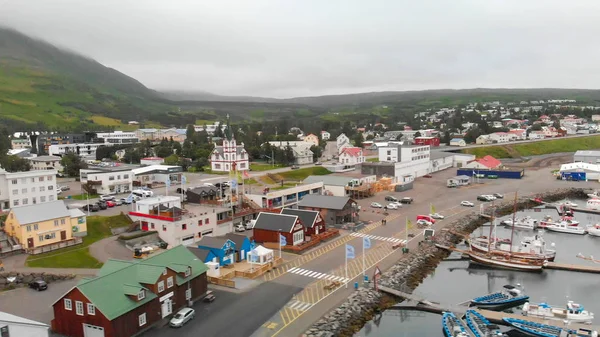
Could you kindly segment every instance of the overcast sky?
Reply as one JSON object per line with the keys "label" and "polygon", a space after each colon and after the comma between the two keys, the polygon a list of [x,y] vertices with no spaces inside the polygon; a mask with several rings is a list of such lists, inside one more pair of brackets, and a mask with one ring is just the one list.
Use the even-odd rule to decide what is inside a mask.
{"label": "overcast sky", "polygon": [[80,52],[139,80],[150,88],[209,92],[226,95],[246,95],[276,97],[308,96],[372,91],[488,87],[534,87],[599,88],[600,74],[600,22],[597,16],[600,11],[600,0],[555,1],[551,0],[284,0],[189,0],[0,0],[0,23]]}

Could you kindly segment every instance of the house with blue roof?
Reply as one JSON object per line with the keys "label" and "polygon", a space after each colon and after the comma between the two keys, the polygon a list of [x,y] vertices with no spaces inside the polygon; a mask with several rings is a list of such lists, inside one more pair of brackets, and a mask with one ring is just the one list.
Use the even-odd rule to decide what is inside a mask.
{"label": "house with blue roof", "polygon": [[196,242],[198,248],[201,249],[210,251],[213,254],[208,256],[215,256],[209,261],[205,260],[204,263],[212,261],[219,263],[220,266],[226,266],[235,263],[236,259],[235,255],[236,253],[236,249],[235,242],[227,238],[212,237],[208,236],[204,236],[202,239]]}
{"label": "house with blue roof", "polygon": [[254,245],[247,236],[239,234],[232,233],[228,233],[224,236],[228,239],[234,242],[235,246],[235,262],[239,262],[247,260],[247,255],[254,247]]}

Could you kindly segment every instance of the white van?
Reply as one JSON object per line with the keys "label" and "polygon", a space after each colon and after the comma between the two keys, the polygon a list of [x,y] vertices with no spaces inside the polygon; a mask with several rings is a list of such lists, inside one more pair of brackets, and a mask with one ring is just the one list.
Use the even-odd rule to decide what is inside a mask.
{"label": "white van", "polygon": [[246,230],[250,230],[253,229],[256,223],[256,220],[248,220],[244,225]]}

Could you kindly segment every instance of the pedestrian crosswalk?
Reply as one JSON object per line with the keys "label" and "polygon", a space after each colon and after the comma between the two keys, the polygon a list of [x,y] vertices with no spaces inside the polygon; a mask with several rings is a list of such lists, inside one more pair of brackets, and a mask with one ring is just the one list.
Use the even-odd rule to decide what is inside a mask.
{"label": "pedestrian crosswalk", "polygon": [[362,233],[354,232],[350,234],[351,236],[360,237],[367,237],[373,240],[385,241],[393,243],[398,243],[405,244],[407,240],[390,237],[384,237],[366,234]]}
{"label": "pedestrian crosswalk", "polygon": [[350,280],[346,278],[339,276],[329,274],[321,273],[296,267],[289,270],[288,271],[288,272],[303,276],[332,281],[346,282]]}
{"label": "pedestrian crosswalk", "polygon": [[287,306],[291,308],[302,312],[307,310],[313,305],[312,303],[308,303],[295,300],[293,301],[291,301]]}

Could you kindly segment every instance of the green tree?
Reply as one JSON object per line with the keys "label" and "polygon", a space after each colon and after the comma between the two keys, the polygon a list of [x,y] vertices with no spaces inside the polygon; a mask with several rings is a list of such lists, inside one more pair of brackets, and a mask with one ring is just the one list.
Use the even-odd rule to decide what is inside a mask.
{"label": "green tree", "polygon": [[313,162],[315,162],[319,160],[319,158],[321,158],[323,150],[321,147],[313,145],[313,146],[310,147],[310,149],[313,153]]}
{"label": "green tree", "polygon": [[29,160],[13,155],[7,155],[0,158],[0,164],[5,170],[9,172],[13,172],[30,171],[31,169],[31,165]]}
{"label": "green tree", "polygon": [[77,154],[73,153],[68,153],[63,155],[61,159],[61,164],[63,168],[63,173],[68,177],[79,177],[79,173],[80,169],[84,169],[87,168],[87,164],[85,164]]}
{"label": "green tree", "polygon": [[362,133],[358,133],[353,137],[354,146],[358,147],[362,147],[363,140],[363,136]]}
{"label": "green tree", "polygon": [[164,162],[165,165],[177,165],[179,161],[179,157],[175,154],[168,155],[170,156],[165,157]]}

